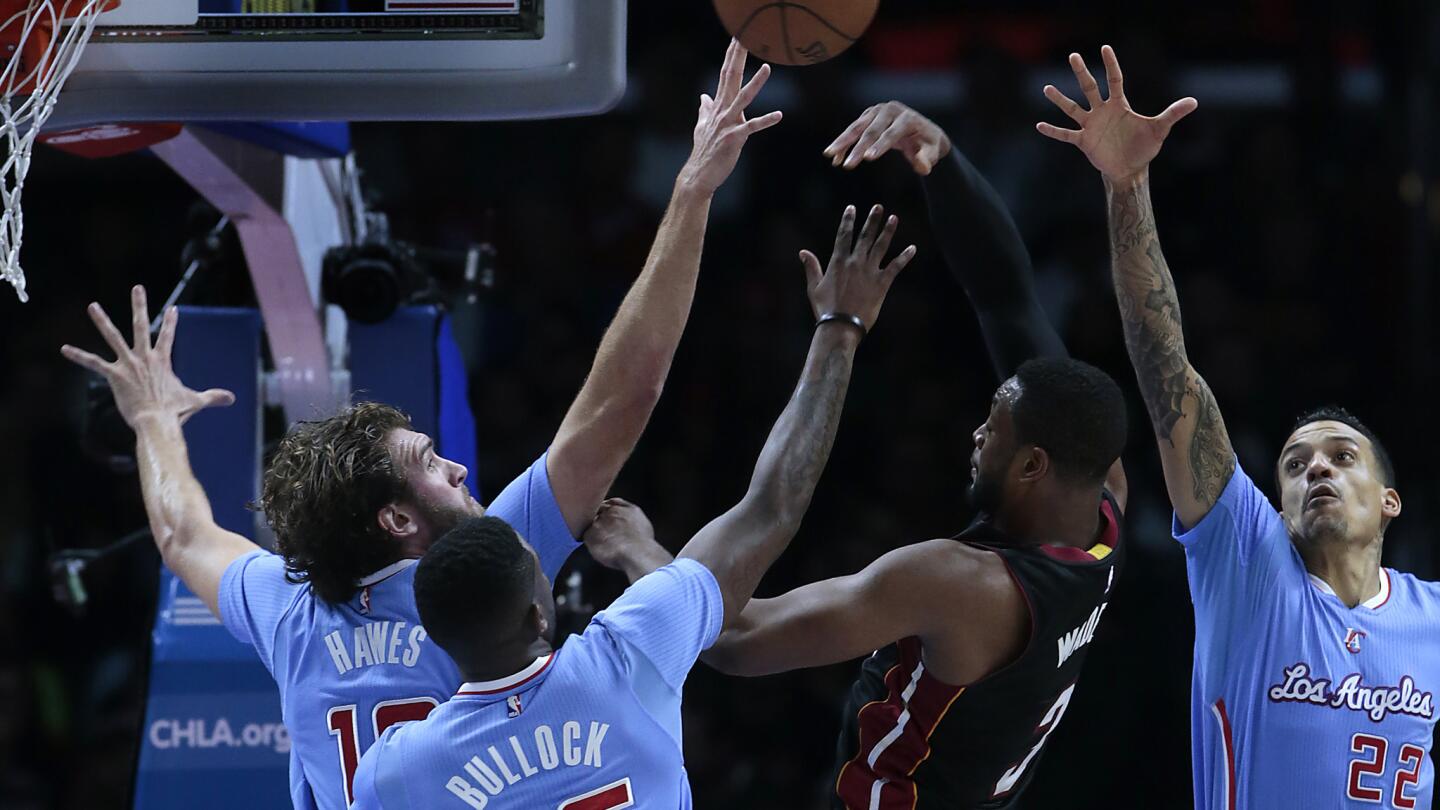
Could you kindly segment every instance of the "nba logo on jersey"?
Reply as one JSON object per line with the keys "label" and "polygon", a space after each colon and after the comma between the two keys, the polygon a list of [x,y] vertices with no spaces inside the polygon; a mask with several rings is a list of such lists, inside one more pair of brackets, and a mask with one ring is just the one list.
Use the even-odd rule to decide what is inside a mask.
{"label": "nba logo on jersey", "polygon": [[362,614],[369,615],[371,608],[370,608],[371,586],[366,586],[361,590],[360,603],[360,610]]}
{"label": "nba logo on jersey", "polygon": [[522,703],[519,695],[511,695],[505,700],[509,710],[507,714],[509,718],[517,717],[522,713],[523,709]]}
{"label": "nba logo on jersey", "polygon": [[1357,654],[1361,651],[1360,640],[1368,634],[1362,631],[1346,627],[1347,632],[1344,641],[1344,646],[1351,654]]}

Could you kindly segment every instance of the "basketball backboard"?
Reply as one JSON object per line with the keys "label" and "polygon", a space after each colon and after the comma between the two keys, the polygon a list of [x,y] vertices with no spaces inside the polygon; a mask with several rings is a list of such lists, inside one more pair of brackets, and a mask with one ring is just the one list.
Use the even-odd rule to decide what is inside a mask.
{"label": "basketball backboard", "polygon": [[546,118],[601,113],[623,95],[626,0],[130,0],[103,18],[44,129],[54,131],[114,122],[256,120],[485,120]]}

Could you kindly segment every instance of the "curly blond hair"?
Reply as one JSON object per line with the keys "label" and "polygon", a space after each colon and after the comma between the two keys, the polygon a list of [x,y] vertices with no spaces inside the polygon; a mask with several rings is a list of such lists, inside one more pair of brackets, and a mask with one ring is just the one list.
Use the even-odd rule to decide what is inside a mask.
{"label": "curly blond hair", "polygon": [[411,428],[410,418],[393,406],[363,401],[321,421],[298,423],[277,445],[264,473],[260,505],[276,538],[276,551],[285,558],[288,577],[294,582],[309,582],[317,596],[330,603],[344,602],[354,594],[356,580],[397,560],[399,545],[377,522],[377,511],[408,492],[404,471],[391,454],[386,439],[393,430]]}

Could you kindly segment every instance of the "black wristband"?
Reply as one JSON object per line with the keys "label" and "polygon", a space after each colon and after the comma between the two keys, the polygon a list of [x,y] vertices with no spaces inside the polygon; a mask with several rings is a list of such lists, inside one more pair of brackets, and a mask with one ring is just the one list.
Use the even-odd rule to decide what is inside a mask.
{"label": "black wristband", "polygon": [[857,316],[851,314],[836,312],[832,312],[821,315],[815,324],[817,328],[821,325],[830,322],[837,322],[851,325],[859,329],[862,337],[868,335],[868,330],[862,319]]}

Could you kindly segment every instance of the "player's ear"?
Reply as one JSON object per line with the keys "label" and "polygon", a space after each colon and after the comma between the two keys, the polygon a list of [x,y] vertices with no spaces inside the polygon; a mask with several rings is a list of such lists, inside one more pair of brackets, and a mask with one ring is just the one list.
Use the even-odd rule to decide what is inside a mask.
{"label": "player's ear", "polygon": [[527,615],[527,622],[535,637],[542,637],[546,635],[549,629],[549,625],[539,602],[532,602]]}
{"label": "player's ear", "polygon": [[1399,516],[1402,506],[1400,497],[1397,490],[1387,487],[1382,492],[1381,498],[1382,514],[1387,521]]}
{"label": "player's ear", "polygon": [[381,508],[377,514],[377,522],[382,529],[395,538],[402,539],[412,536],[418,531],[419,527],[414,514],[407,508],[397,503],[390,503]]}
{"label": "player's ear", "polygon": [[1020,455],[1023,460],[1020,472],[1020,480],[1026,482],[1036,482],[1048,475],[1051,467],[1051,460],[1045,450],[1039,446],[1031,445],[1025,448]]}

